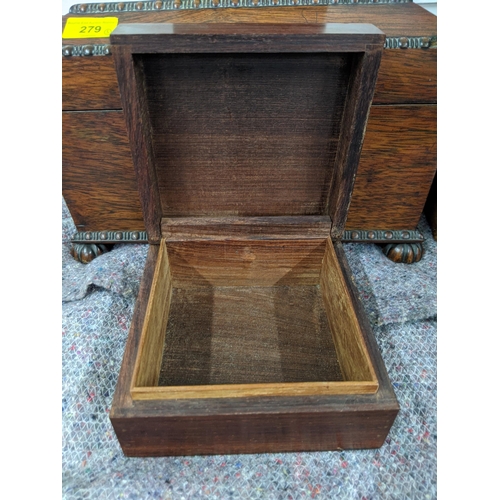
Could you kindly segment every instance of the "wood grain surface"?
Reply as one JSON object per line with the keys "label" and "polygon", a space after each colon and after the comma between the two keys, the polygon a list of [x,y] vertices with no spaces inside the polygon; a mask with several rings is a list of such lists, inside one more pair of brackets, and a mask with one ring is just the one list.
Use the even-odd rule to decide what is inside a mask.
{"label": "wood grain surface", "polygon": [[139,347],[139,356],[134,370],[133,387],[142,386],[154,386],[158,384],[159,373],[162,362],[162,354],[166,328],[170,311],[172,292],[172,280],[165,241],[161,241],[160,247],[151,289],[151,294],[144,320],[143,333]]}
{"label": "wood grain surface", "polygon": [[141,61],[136,67],[129,47],[116,46],[114,59],[120,88],[124,116],[129,140],[144,222],[148,236],[150,242],[159,243],[161,236],[161,202],[158,187],[157,172],[151,124],[150,108],[144,88],[145,84]]}
{"label": "wood grain surface", "polygon": [[[101,141],[103,136],[124,134],[124,122],[118,123],[115,116],[112,129],[106,130],[106,126],[95,122],[95,115],[79,121],[63,117],[63,140],[65,144],[63,155],[63,173],[64,195],[79,230],[128,229],[143,230],[142,214],[136,190],[133,168],[120,166],[132,164],[120,143],[115,149],[109,144],[104,169],[106,177],[113,176],[115,184],[99,182],[103,175],[94,159],[95,141]],[[405,139],[406,126],[398,121],[397,111],[391,106],[385,106],[386,116],[372,109],[368,129],[378,132],[369,135],[371,147],[375,147],[379,138],[383,149],[389,135],[394,138],[395,156],[404,160],[406,141],[411,145],[407,151],[412,158],[424,155],[418,167],[411,200],[403,200],[395,194],[405,176],[401,170],[396,173],[393,166],[387,176],[388,183],[382,182],[386,161],[381,157],[375,166],[369,160],[369,155],[362,156],[358,171],[358,178],[365,178],[355,190],[352,198],[347,228],[415,228],[429,185],[427,175],[436,170],[426,146],[419,150],[410,133]],[[120,23],[135,22],[172,22],[181,23],[204,22],[252,22],[273,23],[356,22],[373,23],[389,36],[436,36],[436,17],[413,3],[397,5],[348,5],[250,9],[208,9],[200,11],[188,11],[119,13]],[[374,100],[374,104],[435,103],[436,50],[410,49],[384,50]],[[112,56],[94,57],[63,57],[63,102],[66,110],[115,108],[119,99]],[[63,45],[109,43],[109,39],[76,39],[62,41]],[[422,129],[421,122],[429,118],[415,111],[416,128]],[[368,196],[366,190],[368,179],[375,179],[369,191],[374,197]],[[62,19],[63,28],[67,18],[76,16],[70,13]],[[408,181],[402,188],[409,192]],[[89,128],[84,122],[95,123]],[[71,123],[71,129],[66,129],[66,123]],[[386,189],[388,196],[384,203]],[[90,155],[85,154],[89,147]]]}
{"label": "wood grain surface", "polygon": [[184,241],[167,243],[174,287],[225,286],[264,286],[287,285],[314,285],[318,283],[325,243],[325,239],[290,240],[284,239],[278,240],[220,241]]}
{"label": "wood grain surface", "polygon": [[436,170],[437,136],[436,105],[415,105],[413,106],[394,106],[389,109],[385,106],[372,106],[347,222],[346,228],[398,229],[415,228],[419,220]]}
{"label": "wood grain surface", "polygon": [[376,382],[376,378],[363,337],[360,331],[360,326],[345,283],[344,277],[330,238],[328,238],[320,277],[320,283],[329,324],[337,351],[340,366],[345,379],[354,381],[369,380]]}
{"label": "wood grain surface", "polygon": [[314,25],[188,24],[131,24],[119,26],[111,36],[115,62],[146,228],[151,242],[159,242],[161,217],[330,215],[333,223],[332,233],[337,239],[343,232],[385,36],[373,25],[341,24]]}
{"label": "wood grain surface", "polygon": [[[374,24],[388,36],[437,36],[437,17],[412,2],[399,5],[350,5],[264,8],[210,9],[155,12],[138,12],[114,13],[119,19],[120,24],[129,23],[271,23],[296,23],[300,24],[315,23],[361,23]],[[64,39],[62,44],[108,43],[107,37],[100,39]],[[74,14],[69,14],[62,17],[62,30],[67,18],[79,16]],[[92,17],[109,17],[109,13],[92,14]]]}
{"label": "wood grain surface", "polygon": [[346,97],[337,149],[329,189],[329,198],[327,204],[327,209],[332,221],[331,236],[336,239],[341,239],[345,226],[362,148],[370,108],[377,78],[381,57],[382,49],[381,45],[372,45],[367,51],[358,55],[353,60],[348,89]]}
{"label": "wood grain surface", "polygon": [[62,110],[110,110],[122,108],[115,68],[111,55],[101,57],[64,57],[62,63]]}
{"label": "wood grain surface", "polygon": [[123,230],[144,230],[144,225],[132,160],[122,112],[108,111],[98,112],[64,112],[62,118],[63,133],[62,142],[62,185],[63,195],[78,230],[100,230],[104,229]]}
{"label": "wood grain surface", "polygon": [[372,24],[352,23],[310,23],[183,23],[179,24],[165,23],[132,23],[120,24],[110,35],[111,45],[129,46],[134,54],[168,54],[232,53],[241,55],[247,53],[280,53],[365,52],[368,46],[384,45],[385,37],[384,33]]}
{"label": "wood grain surface", "polygon": [[293,54],[289,56],[266,54],[247,54],[243,57],[226,55],[148,56],[143,65],[148,75],[148,100],[153,110],[151,114],[157,174],[164,216],[320,215],[324,213],[344,102],[350,63],[346,56]]}
{"label": "wood grain surface", "polygon": [[[267,394],[272,396],[274,387],[261,387],[268,384],[315,382],[331,382],[344,380],[337,358],[336,350],[329,327],[319,285],[296,285],[292,286],[205,287],[199,288],[175,289],[165,343],[160,385],[166,386],[195,385],[261,385],[257,389],[267,389]],[[334,391],[333,387],[324,384],[317,387],[309,385],[310,394],[318,394],[320,389]],[[277,394],[282,395],[286,386],[276,388]],[[250,395],[241,387],[234,387],[243,391],[243,396]],[[290,384],[288,388],[293,396],[294,386]]]}
{"label": "wood grain surface", "polygon": [[[340,397],[333,396],[341,403],[334,408],[315,405],[317,398],[305,397],[302,406],[298,405],[289,409],[270,411],[263,409],[249,413],[226,412],[218,415],[196,415],[185,418],[142,415],[126,417],[116,415],[110,419],[125,455],[132,457],[204,455],[251,453],[267,453],[377,448],[383,444],[399,410],[389,403],[352,405],[346,408],[347,402],[357,398],[345,395],[342,401]],[[133,406],[136,410],[141,402],[143,407],[158,405],[156,401],[140,401]],[[249,407],[248,400],[257,398],[246,398],[243,404]],[[304,409],[305,404],[309,406],[309,410]],[[165,400],[165,404],[173,402]]]}
{"label": "wood grain surface", "polygon": [[110,415],[112,417],[115,410],[118,409],[122,410],[131,407],[132,403],[130,392],[132,385],[132,379],[137,360],[138,349],[150,296],[157,263],[160,250],[160,245],[150,245],[148,251],[143,274],[141,280],[138,295],[134,307],[130,330],[128,335],[116,388],[114,393]]}
{"label": "wood grain surface", "polygon": [[[346,224],[346,229],[406,229],[416,227],[436,170],[436,106],[372,106]],[[137,188],[122,112],[87,113],[63,113],[63,195],[79,230],[144,230],[144,226]],[[109,151],[105,158],[101,156],[103,148]]]}
{"label": "wood grain surface", "polygon": [[[374,104],[390,104],[435,103],[437,99],[437,50],[398,50],[383,50],[381,64],[373,101]],[[121,102],[114,64],[113,56],[103,56],[101,57],[63,57],[62,61],[63,75],[63,110],[121,109]]]}
{"label": "wood grain surface", "polygon": [[374,381],[357,381],[353,382],[339,381],[325,382],[270,383],[242,384],[198,385],[185,386],[133,387],[130,392],[134,401],[155,401],[189,399],[218,399],[241,398],[270,397],[313,396],[318,397],[328,395],[346,395],[350,396],[366,394],[374,394],[379,387]]}
{"label": "wood grain surface", "polygon": [[279,217],[230,217],[212,218],[202,217],[162,218],[162,234],[167,241],[216,240],[247,240],[292,239],[318,239],[325,238],[330,234],[331,220],[329,216],[283,216]]}
{"label": "wood grain surface", "polygon": [[[161,242],[134,373],[132,392],[132,399],[162,399],[240,397],[264,395],[283,396],[287,395],[360,394],[377,392],[378,385],[365,350],[364,356],[360,355],[359,346],[364,345],[356,318],[349,314],[341,318],[336,310],[324,310],[330,307],[325,297],[335,296],[349,310],[350,304],[330,239],[327,237],[326,256],[316,255],[315,267],[322,264],[322,278],[316,277],[316,283],[305,286],[299,281],[260,286],[261,281],[248,282],[248,286],[232,286],[233,277],[217,286],[174,288],[171,300],[172,278],[177,275],[174,267],[170,273],[165,242]],[[338,329],[348,331],[348,336],[341,339],[338,365],[336,343],[339,338]],[[274,259],[269,263],[259,263],[264,267],[275,264],[280,268],[281,262]],[[300,246],[300,241],[289,243],[289,247]],[[193,386],[172,390],[171,386]],[[160,368],[163,339],[165,344]],[[154,389],[157,384],[167,387]],[[210,259],[211,255],[204,253],[205,258]]]}
{"label": "wood grain surface", "polygon": [[393,50],[385,49],[383,53],[374,97],[373,104],[407,104],[426,103],[431,104],[437,102],[437,49],[424,50],[420,49],[410,50],[397,49]]}

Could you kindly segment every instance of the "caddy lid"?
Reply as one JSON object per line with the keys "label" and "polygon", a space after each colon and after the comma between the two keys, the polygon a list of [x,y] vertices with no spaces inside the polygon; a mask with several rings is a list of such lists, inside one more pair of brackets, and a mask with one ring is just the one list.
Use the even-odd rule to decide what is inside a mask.
{"label": "caddy lid", "polygon": [[152,243],[160,239],[162,219],[180,217],[236,217],[331,216],[333,238],[340,238],[344,227],[385,36],[372,25],[259,25],[239,24],[173,25],[119,25],[111,37],[113,51],[147,230]]}

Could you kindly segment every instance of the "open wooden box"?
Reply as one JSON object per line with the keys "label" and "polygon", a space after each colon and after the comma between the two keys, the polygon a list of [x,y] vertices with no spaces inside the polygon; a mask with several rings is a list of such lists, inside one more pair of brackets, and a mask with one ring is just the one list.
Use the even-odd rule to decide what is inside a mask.
{"label": "open wooden box", "polygon": [[339,238],[343,231],[385,36],[372,25],[144,25],[120,25],[111,36],[114,55],[146,225],[151,245],[110,416],[124,453],[133,456],[292,451],[377,447],[383,444],[399,408],[365,314],[357,296]]}

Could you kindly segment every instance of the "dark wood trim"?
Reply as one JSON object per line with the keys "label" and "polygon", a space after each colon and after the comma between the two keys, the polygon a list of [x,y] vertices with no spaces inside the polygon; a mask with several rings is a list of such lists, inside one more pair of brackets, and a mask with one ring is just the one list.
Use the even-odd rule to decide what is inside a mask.
{"label": "dark wood trim", "polygon": [[[437,37],[414,37],[401,36],[399,37],[394,37],[386,38],[384,45],[384,49],[402,49],[406,51],[408,49],[437,49]],[[62,46],[62,55],[65,57],[110,56],[111,54],[111,46],[108,44],[71,44]]]}
{"label": "dark wood trim", "polygon": [[126,46],[117,46],[114,50],[114,59],[120,90],[124,113],[137,181],[140,187],[139,192],[146,230],[151,241],[156,242],[160,241],[161,231],[160,227],[161,217],[161,206],[157,184],[149,120],[143,81],[143,74],[134,64],[130,47]]}
{"label": "dark wood trim", "polygon": [[331,234],[333,239],[341,239],[346,221],[352,194],[370,108],[373,97],[382,54],[380,47],[374,48],[358,56],[360,59],[354,72],[351,77],[341,128],[339,143],[334,165],[329,200],[327,206],[332,222]]}
{"label": "dark wood trim", "polygon": [[149,248],[137,298],[134,309],[130,330],[125,349],[122,363],[113,399],[110,415],[112,420],[115,413],[119,413],[132,406],[132,401],[130,393],[130,389],[132,382],[132,376],[138,350],[140,335],[144,321],[157,261],[160,249],[159,245],[150,245]]}
{"label": "dark wood trim", "polygon": [[382,48],[386,36],[375,26],[367,24],[343,24],[339,23],[319,24],[254,24],[250,23],[204,24],[137,24],[120,24],[110,36],[112,46],[130,46],[131,53],[237,53],[250,51],[262,53],[313,52],[365,52],[369,45],[378,45]]}

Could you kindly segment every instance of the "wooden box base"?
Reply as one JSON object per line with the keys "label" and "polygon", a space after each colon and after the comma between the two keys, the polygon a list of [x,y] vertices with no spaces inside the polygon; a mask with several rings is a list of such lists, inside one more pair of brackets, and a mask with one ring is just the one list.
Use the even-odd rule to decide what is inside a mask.
{"label": "wooden box base", "polygon": [[124,453],[133,456],[246,453],[379,447],[383,443],[399,408],[357,293],[339,239],[343,233],[382,52],[385,35],[373,25],[143,25],[117,26],[111,40],[147,232],[152,243],[110,417]]}
{"label": "wooden box base", "polygon": [[164,241],[151,247],[111,414],[112,423],[125,453],[131,456],[243,453],[380,447],[386,437],[398,411],[398,406],[366,317],[357,297],[341,244],[326,238],[306,239],[191,241]]}

